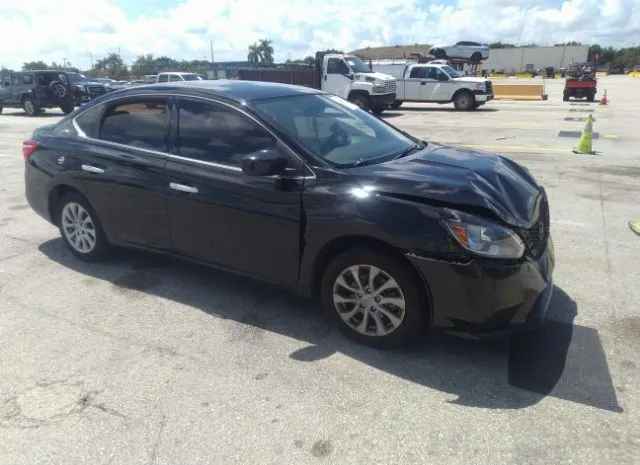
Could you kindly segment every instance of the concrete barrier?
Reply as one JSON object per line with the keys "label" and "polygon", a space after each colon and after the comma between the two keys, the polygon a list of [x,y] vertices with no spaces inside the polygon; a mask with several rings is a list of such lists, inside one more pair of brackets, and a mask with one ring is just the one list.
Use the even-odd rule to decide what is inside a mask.
{"label": "concrete barrier", "polygon": [[541,84],[528,84],[494,83],[493,87],[494,99],[499,100],[511,100],[534,101],[538,101],[543,100],[544,86]]}
{"label": "concrete barrier", "polygon": [[530,73],[518,73],[514,75],[516,76],[514,77],[519,78],[531,78],[532,76],[532,74]]}
{"label": "concrete barrier", "polygon": [[609,73],[607,72],[596,72],[596,76],[600,77],[604,76],[608,76]]}
{"label": "concrete barrier", "polygon": [[629,76],[634,77],[640,77],[640,71],[634,71],[636,72],[632,72],[628,73]]}

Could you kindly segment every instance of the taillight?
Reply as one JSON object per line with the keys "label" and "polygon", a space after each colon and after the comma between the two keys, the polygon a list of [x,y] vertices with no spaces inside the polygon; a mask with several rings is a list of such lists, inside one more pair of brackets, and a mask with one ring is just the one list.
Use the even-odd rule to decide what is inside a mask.
{"label": "taillight", "polygon": [[39,143],[35,141],[31,140],[26,140],[24,141],[23,142],[23,155],[24,161],[28,161],[32,154],[38,149],[39,145]]}

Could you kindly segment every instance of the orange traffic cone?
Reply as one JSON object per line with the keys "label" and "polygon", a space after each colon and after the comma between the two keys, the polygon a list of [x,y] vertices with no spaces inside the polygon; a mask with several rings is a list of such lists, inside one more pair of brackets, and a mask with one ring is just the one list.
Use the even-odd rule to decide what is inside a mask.
{"label": "orange traffic cone", "polygon": [[604,94],[600,100],[600,105],[607,105],[608,100],[607,99],[607,93],[606,88]]}

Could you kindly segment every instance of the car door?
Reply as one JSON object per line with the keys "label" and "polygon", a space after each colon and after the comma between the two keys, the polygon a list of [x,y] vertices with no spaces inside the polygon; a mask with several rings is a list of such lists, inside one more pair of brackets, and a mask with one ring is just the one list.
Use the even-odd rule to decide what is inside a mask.
{"label": "car door", "polygon": [[408,77],[404,81],[404,96],[406,100],[420,100],[420,89],[421,77],[424,73],[424,67],[415,66],[410,69]]}
{"label": "car door", "polygon": [[327,61],[325,70],[324,81],[321,87],[323,91],[336,95],[345,99],[348,98],[349,91],[352,80],[349,76],[351,72],[351,70],[343,59],[339,58],[326,58]]}
{"label": "car door", "polygon": [[429,73],[429,81],[432,87],[432,100],[443,101],[450,100],[453,93],[452,91],[455,84],[451,82],[449,76],[439,68],[435,67],[431,67]]}
{"label": "car door", "polygon": [[[176,135],[176,156],[171,157],[166,168],[168,178],[167,205],[170,221],[172,249],[179,254],[282,283],[293,283],[297,282],[300,247],[300,229],[302,180],[293,178],[279,179],[244,175],[240,167],[241,159],[247,154],[276,145],[283,154],[287,153],[272,134],[246,114],[221,102],[192,98],[180,98],[178,105],[179,120]],[[301,169],[292,158],[290,167],[293,173]]]}
{"label": "car door", "polygon": [[170,244],[165,192],[166,176],[164,169],[167,153],[170,148],[170,124],[171,106],[167,97],[133,97],[115,100],[92,108],[78,116],[75,121],[86,137],[86,142],[70,150],[71,162],[75,167],[84,192],[95,209],[109,235],[123,242],[158,249],[168,249]]}

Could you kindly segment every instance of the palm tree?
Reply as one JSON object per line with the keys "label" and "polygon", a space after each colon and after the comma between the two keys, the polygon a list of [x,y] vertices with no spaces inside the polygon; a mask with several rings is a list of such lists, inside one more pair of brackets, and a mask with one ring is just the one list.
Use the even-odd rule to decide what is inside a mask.
{"label": "palm tree", "polygon": [[247,57],[248,61],[253,65],[255,66],[259,63],[263,61],[262,55],[259,46],[255,43],[251,45],[250,45],[248,49],[249,51]]}
{"label": "palm tree", "polygon": [[263,63],[270,64],[274,63],[274,56],[273,58],[274,49],[272,45],[274,43],[269,39],[260,39],[258,47],[263,58]]}

